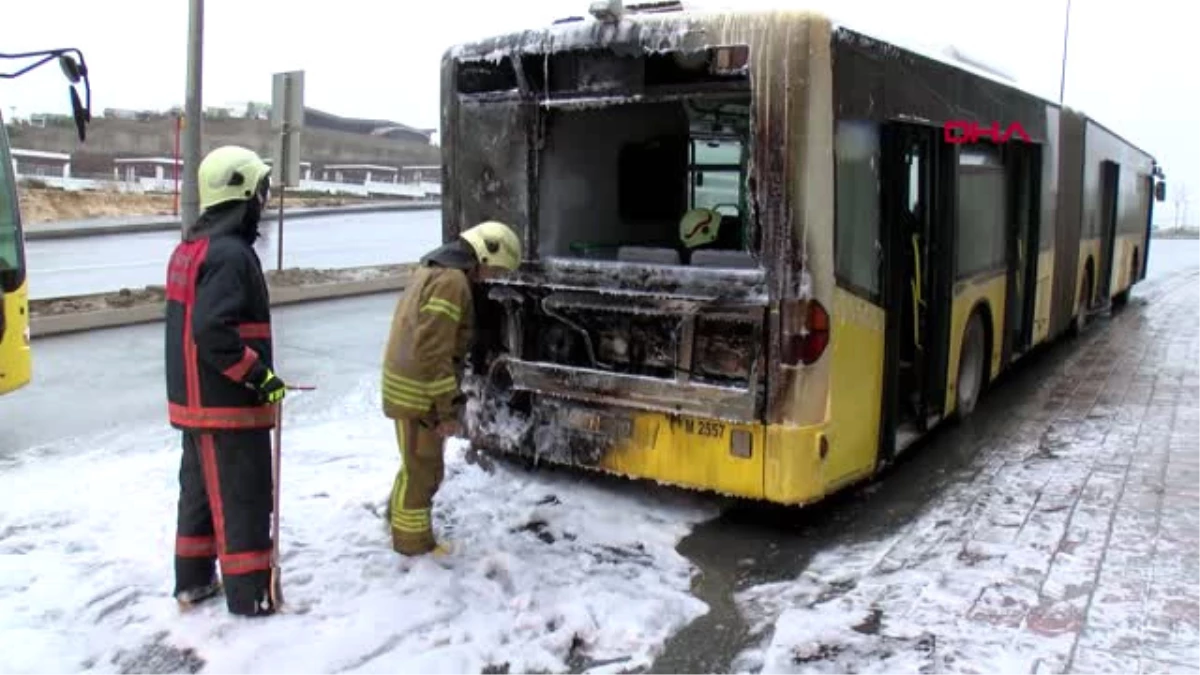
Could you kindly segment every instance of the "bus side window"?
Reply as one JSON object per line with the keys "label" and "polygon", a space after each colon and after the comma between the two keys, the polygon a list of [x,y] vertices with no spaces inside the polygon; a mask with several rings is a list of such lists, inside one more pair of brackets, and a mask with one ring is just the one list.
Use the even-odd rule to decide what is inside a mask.
{"label": "bus side window", "polygon": [[840,282],[855,289],[866,298],[877,301],[881,294],[880,278],[880,135],[878,126],[868,121],[842,120],[837,123],[835,142],[835,272]]}

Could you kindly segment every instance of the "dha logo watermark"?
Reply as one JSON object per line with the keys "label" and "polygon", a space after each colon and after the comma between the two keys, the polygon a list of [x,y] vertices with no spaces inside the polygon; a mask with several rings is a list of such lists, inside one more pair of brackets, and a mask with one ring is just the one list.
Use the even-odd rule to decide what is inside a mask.
{"label": "dha logo watermark", "polygon": [[1026,142],[1032,141],[1019,122],[1014,122],[1005,129],[1001,130],[1001,125],[997,122],[993,122],[987,127],[982,127],[976,122],[964,120],[952,120],[945,123],[944,128],[944,139],[946,143],[955,144],[977,143],[981,138],[987,138],[996,143],[1003,143],[1008,141],[1016,135]]}

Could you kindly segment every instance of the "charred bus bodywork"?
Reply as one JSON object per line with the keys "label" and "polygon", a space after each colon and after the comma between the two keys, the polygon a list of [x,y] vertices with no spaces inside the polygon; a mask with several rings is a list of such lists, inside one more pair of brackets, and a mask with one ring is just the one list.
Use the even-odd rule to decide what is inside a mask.
{"label": "charred bus bodywork", "polygon": [[[974,400],[960,396],[964,370],[978,369],[979,390],[1009,363],[1052,336],[1074,308],[1054,305],[1068,276],[1052,273],[1060,153],[1058,108],[1025,92],[846,29],[813,12],[632,13],[617,21],[575,21],[455,47],[443,58],[443,237],[488,218],[515,226],[527,250],[520,271],[481,286],[476,304],[481,327],[466,378],[468,434],[476,446],[784,504],[810,502],[873,473],[917,437]],[[1022,125],[1031,142],[1003,148],[949,145],[942,125],[963,117]],[[731,236],[714,250],[688,252],[679,245],[679,218],[690,205],[717,208]],[[977,205],[1000,199],[1001,217]]]}

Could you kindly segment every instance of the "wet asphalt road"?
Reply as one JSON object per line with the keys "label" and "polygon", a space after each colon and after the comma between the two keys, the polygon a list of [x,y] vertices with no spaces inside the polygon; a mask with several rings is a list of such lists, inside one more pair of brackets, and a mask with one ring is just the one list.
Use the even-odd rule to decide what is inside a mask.
{"label": "wet asphalt road", "polygon": [[[0,470],[4,461],[52,443],[61,448],[75,445],[62,441],[123,433],[156,422],[166,423],[162,324],[149,324],[34,339],[34,382],[0,400]],[[272,310],[277,354],[277,371],[286,382],[318,385],[318,390],[289,398],[288,410],[310,414],[335,407],[331,404],[354,394],[364,382],[377,377],[379,360],[386,340],[396,296],[386,293],[355,298],[280,307]]]}
{"label": "wet asphalt road", "polygon": [[[173,231],[48,240],[35,240],[27,243],[30,295],[35,299],[111,291],[163,283],[166,261],[179,237]],[[284,267],[338,268],[398,263],[414,261],[440,242],[441,210],[432,209],[304,218],[284,221]],[[255,247],[266,268],[275,269],[277,257],[275,222],[267,222],[264,227],[264,237]]]}

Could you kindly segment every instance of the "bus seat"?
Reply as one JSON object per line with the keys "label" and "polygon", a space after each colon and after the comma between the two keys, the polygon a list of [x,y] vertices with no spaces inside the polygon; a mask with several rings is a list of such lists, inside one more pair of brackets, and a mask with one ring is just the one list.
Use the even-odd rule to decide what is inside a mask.
{"label": "bus seat", "polygon": [[621,246],[618,250],[617,261],[662,265],[680,265],[680,256],[677,249],[639,246]]}
{"label": "bus seat", "polygon": [[739,269],[754,268],[758,266],[753,257],[747,252],[739,250],[715,249],[699,249],[691,253],[691,265],[696,267],[717,268],[735,268]]}

